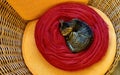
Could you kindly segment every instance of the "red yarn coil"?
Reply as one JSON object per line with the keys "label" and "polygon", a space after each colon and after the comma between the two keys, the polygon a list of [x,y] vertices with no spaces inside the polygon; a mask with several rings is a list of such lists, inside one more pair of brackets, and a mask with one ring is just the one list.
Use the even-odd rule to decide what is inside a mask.
{"label": "red yarn coil", "polygon": [[[42,16],[40,18],[36,25],[35,34],[35,38],[36,44],[40,52],[47,61],[51,64],[58,68],[65,70],[69,70],[69,71],[82,69],[87,67],[97,62],[104,56],[106,52],[108,47],[108,43],[109,37],[107,24],[104,21],[95,11],[86,5],[81,4],[77,3],[62,3],[64,4],[60,4],[50,9]],[[77,18],[87,23],[92,29],[94,33],[94,38],[93,42],[90,47],[83,51],[75,54],[71,52],[66,44],[64,37],[61,34],[59,28],[59,21],[62,19],[66,21],[71,20],[74,18]]]}

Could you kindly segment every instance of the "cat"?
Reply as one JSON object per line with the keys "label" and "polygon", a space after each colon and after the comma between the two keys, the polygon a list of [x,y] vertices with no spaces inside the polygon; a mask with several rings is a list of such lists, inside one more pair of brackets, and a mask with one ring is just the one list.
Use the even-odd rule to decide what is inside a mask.
{"label": "cat", "polygon": [[89,47],[92,42],[93,38],[93,33],[91,28],[84,22],[78,19],[72,19],[72,20],[68,22],[64,22],[62,19],[60,22],[60,30],[61,34],[65,37],[66,42],[68,46],[73,53],[76,53],[81,51],[84,50]]}

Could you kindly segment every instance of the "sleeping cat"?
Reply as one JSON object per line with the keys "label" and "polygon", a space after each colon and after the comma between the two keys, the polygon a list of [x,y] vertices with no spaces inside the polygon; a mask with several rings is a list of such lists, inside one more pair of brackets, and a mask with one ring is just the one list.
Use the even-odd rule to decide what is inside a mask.
{"label": "sleeping cat", "polygon": [[78,19],[73,19],[69,22],[64,22],[62,19],[60,22],[60,30],[61,34],[65,37],[66,42],[68,46],[73,53],[79,52],[89,47],[92,42],[93,38],[93,33],[90,27],[84,22]]}

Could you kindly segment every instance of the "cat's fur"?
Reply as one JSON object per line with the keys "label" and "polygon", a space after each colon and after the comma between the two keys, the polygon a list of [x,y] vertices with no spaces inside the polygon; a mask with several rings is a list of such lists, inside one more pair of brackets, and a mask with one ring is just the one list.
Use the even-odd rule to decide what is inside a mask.
{"label": "cat's fur", "polygon": [[87,48],[87,46],[88,48],[91,43],[93,39],[93,33],[91,29],[86,23],[82,21],[77,19],[73,19],[72,21],[68,22],[60,21],[61,25],[60,26],[60,30],[62,34],[65,38],[68,46],[72,52],[78,52],[83,50]]}

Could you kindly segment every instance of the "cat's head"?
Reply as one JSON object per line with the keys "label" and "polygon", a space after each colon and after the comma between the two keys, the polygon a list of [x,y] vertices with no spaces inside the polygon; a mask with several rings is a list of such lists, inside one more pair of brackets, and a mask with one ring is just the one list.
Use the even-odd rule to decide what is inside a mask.
{"label": "cat's head", "polygon": [[70,32],[75,31],[76,31],[81,27],[83,26],[81,25],[82,23],[81,24],[82,21],[78,19],[72,19],[72,20],[68,22],[64,22],[63,20],[60,20],[60,30],[63,36],[67,36]]}
{"label": "cat's head", "polygon": [[63,36],[67,36],[71,31],[72,33],[73,27],[70,22],[68,22],[60,21],[60,31]]}

